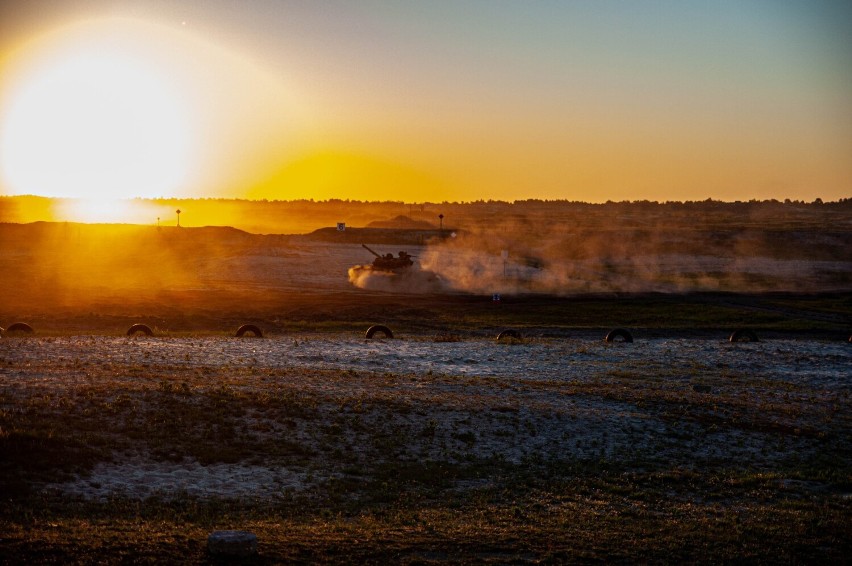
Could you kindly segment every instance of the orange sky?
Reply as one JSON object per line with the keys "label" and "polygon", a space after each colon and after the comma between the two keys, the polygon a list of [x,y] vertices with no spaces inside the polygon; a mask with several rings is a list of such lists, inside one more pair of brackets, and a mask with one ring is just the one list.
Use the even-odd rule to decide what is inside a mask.
{"label": "orange sky", "polygon": [[170,196],[430,201],[491,199],[658,200],[838,199],[852,196],[852,11],[842,2],[551,2],[380,2],[166,1],[44,0],[35,11],[25,3],[1,3],[0,16],[0,194],[35,194],[99,199]]}

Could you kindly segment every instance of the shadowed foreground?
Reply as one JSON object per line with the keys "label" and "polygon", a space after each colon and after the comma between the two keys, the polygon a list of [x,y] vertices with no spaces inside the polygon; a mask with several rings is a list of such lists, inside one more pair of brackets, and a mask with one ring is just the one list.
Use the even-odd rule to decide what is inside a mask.
{"label": "shadowed foreground", "polygon": [[[250,530],[260,539],[255,563],[355,563],[720,562],[843,562],[849,554],[852,447],[849,442],[851,353],[843,341],[768,339],[754,344],[729,344],[723,339],[639,339],[633,344],[605,344],[598,338],[533,338],[505,343],[419,334],[399,340],[365,342],[359,334],[293,334],[265,339],[240,339],[211,336],[150,338],[96,336],[10,337],[0,341],[0,464],[1,526],[0,559],[6,563],[206,563],[206,534],[219,529]],[[433,355],[436,364],[453,355],[468,369],[453,373],[392,368],[399,355]],[[481,377],[493,364],[502,372],[499,377]]]}

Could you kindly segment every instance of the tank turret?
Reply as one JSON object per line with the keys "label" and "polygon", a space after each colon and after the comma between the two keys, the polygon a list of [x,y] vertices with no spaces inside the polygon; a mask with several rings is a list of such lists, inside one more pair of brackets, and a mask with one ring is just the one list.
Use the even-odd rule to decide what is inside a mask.
{"label": "tank turret", "polygon": [[392,253],[388,253],[383,256],[379,254],[364,244],[362,246],[375,256],[371,268],[376,271],[397,272],[410,268],[414,265],[413,256],[404,251],[400,251],[398,257],[394,257]]}

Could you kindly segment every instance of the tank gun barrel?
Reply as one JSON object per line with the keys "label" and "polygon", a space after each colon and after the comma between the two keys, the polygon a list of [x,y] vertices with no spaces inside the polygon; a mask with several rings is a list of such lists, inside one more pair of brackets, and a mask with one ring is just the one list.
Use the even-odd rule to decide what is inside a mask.
{"label": "tank gun barrel", "polygon": [[377,258],[381,258],[381,256],[376,252],[363,243],[362,246],[362,247],[366,249],[371,253]]}

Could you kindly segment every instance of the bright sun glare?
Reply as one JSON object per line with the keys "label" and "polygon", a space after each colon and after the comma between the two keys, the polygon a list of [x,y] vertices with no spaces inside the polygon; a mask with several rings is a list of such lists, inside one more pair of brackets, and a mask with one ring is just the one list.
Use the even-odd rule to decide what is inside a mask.
{"label": "bright sun glare", "polygon": [[187,178],[195,144],[187,105],[179,92],[156,66],[137,54],[92,44],[57,53],[25,73],[14,88],[4,109],[0,139],[0,163],[6,185],[15,193],[90,199],[153,197],[173,194]]}

